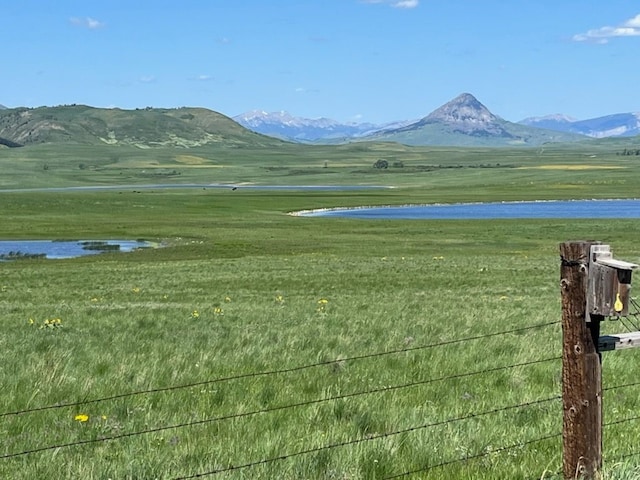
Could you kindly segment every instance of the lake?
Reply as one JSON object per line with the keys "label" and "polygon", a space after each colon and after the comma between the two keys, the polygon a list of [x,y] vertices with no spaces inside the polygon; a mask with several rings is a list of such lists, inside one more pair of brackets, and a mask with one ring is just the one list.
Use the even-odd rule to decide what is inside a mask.
{"label": "lake", "polygon": [[58,259],[71,258],[108,252],[129,252],[141,248],[149,248],[153,246],[150,242],[142,241],[118,240],[89,240],[67,241],[35,240],[12,240],[8,241],[0,241],[0,261],[5,260],[12,260],[22,258],[33,258],[37,257],[49,259]]}
{"label": "lake", "polygon": [[635,198],[630,200],[581,200],[559,201],[506,202],[486,203],[440,204],[373,207],[341,208],[310,210],[291,213],[294,215],[305,216],[339,217],[365,219],[504,219],[547,218],[551,219],[560,218],[640,218],[640,200]]}

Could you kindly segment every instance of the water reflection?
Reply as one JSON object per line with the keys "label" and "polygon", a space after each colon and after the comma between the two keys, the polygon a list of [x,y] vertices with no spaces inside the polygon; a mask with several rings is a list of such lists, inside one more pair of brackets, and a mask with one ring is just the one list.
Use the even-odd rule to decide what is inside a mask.
{"label": "water reflection", "polygon": [[584,200],[562,201],[507,202],[493,203],[413,205],[399,206],[348,208],[322,209],[297,212],[293,215],[306,216],[324,216],[369,219],[484,219],[551,218],[640,218],[640,199],[628,199],[626,200]]}
{"label": "water reflection", "polygon": [[129,252],[136,249],[153,247],[152,243],[142,240],[85,240],[63,241],[39,240],[11,240],[9,241],[0,241],[0,260],[12,260],[24,258],[36,258],[57,259],[72,258],[106,252]]}

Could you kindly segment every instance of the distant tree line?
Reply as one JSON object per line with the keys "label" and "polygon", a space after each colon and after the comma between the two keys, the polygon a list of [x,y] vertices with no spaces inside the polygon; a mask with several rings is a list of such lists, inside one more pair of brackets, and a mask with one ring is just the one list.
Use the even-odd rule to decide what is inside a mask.
{"label": "distant tree line", "polygon": [[622,152],[616,152],[616,155],[633,155],[640,156],[640,148],[636,149],[629,149],[625,148]]}
{"label": "distant tree line", "polygon": [[[378,159],[373,165],[374,168],[379,169],[387,169],[389,166],[389,162],[386,160],[382,159]],[[403,162],[401,161],[395,161],[397,162],[393,162],[392,167],[397,168],[403,168],[404,166]]]}

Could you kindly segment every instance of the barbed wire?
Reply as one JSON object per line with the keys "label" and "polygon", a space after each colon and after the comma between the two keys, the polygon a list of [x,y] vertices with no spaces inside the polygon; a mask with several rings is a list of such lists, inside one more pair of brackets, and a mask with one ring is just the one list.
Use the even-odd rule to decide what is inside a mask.
{"label": "barbed wire", "polygon": [[[628,332],[634,332],[639,330],[636,324],[632,321],[630,317],[618,317],[619,322],[626,328]],[[628,325],[630,324],[631,326]]]}
{"label": "barbed wire", "polygon": [[383,480],[391,480],[427,471],[432,469],[439,468],[465,462],[470,460],[474,460],[494,454],[499,453],[513,449],[526,446],[562,436],[561,432],[518,443],[494,449],[490,451],[484,452],[477,454],[447,461],[423,467],[413,470],[390,476],[384,477]]}
{"label": "barbed wire", "polygon": [[[621,424],[633,421],[640,420],[640,415],[636,415],[638,416],[629,417],[608,422],[603,424],[603,428]],[[609,391],[617,389],[631,387],[640,385],[640,381],[630,383],[618,385],[602,389],[604,391]],[[631,457],[640,455],[640,451],[619,456],[610,459],[605,457],[604,460],[607,461],[620,461]]]}
{"label": "barbed wire", "polygon": [[633,421],[638,420],[640,419],[640,415],[632,417],[630,417],[623,419],[621,419],[603,424],[603,427],[611,426],[629,422]]}
{"label": "barbed wire", "polygon": [[[619,318],[621,322],[630,332],[639,331],[640,329],[638,325],[638,321],[640,321],[640,305],[635,299],[631,298],[629,300],[631,305],[635,308],[635,312],[629,312],[626,317],[621,317]],[[630,328],[626,323],[626,322],[630,323],[633,328]]]}
{"label": "barbed wire", "polygon": [[477,418],[488,415],[550,402],[561,398],[561,395],[548,398],[499,408],[482,412],[430,423],[391,432],[370,435],[364,438],[355,439],[303,450],[292,453],[246,463],[239,465],[234,465],[196,474],[174,478],[173,480],[187,480],[255,467],[307,454],[315,453],[326,450],[367,442],[433,427],[445,425],[456,422]]}
{"label": "barbed wire", "polygon": [[630,298],[629,300],[631,305],[634,306],[635,310],[636,311],[629,315],[631,315],[636,317],[640,316],[640,304],[635,298],[631,297]]}
{"label": "barbed wire", "polygon": [[640,456],[640,452],[633,452],[622,455],[619,455],[610,459],[605,457],[604,461],[611,462],[622,461],[628,458],[639,456]]}
{"label": "barbed wire", "polygon": [[636,382],[635,382],[624,384],[603,388],[603,391],[610,391],[622,388],[626,388],[640,385],[640,381]]}
{"label": "barbed wire", "polygon": [[351,361],[367,359],[408,352],[421,350],[450,345],[526,331],[558,324],[562,322],[555,321],[486,334],[449,340],[425,345],[359,355],[349,357],[323,361],[310,364],[266,371],[240,374],[191,383],[136,391],[93,399],[76,401],[13,411],[1,413],[0,417],[15,416],[55,409],[74,407],[148,394],[160,393],[220,383],[229,381],[291,373],[313,368]]}
{"label": "barbed wire", "polygon": [[410,382],[404,384],[380,387],[372,389],[329,397],[273,407],[246,412],[237,413],[179,424],[158,427],[88,440],[84,440],[37,448],[9,454],[1,455],[0,459],[5,459],[18,457],[50,450],[72,447],[95,443],[100,443],[169,430],[195,426],[222,421],[246,417],[317,404],[360,396],[397,390],[438,382],[495,372],[508,369],[532,365],[561,359],[561,357],[554,357],[545,359],[536,360],[482,370],[440,377],[426,380]]}

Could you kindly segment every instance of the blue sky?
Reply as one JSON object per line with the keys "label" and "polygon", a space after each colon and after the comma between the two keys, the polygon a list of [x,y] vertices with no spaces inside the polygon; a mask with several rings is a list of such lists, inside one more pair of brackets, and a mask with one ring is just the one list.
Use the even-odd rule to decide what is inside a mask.
{"label": "blue sky", "polygon": [[421,118],[464,91],[473,94],[494,113],[510,121],[556,113],[584,119],[615,113],[640,111],[640,4],[635,0],[317,0],[55,0],[0,0],[0,42],[4,47],[0,78],[0,104],[12,107],[80,103],[94,106],[119,108],[201,106],[232,116],[251,110],[287,111],[295,116],[375,123]]}

